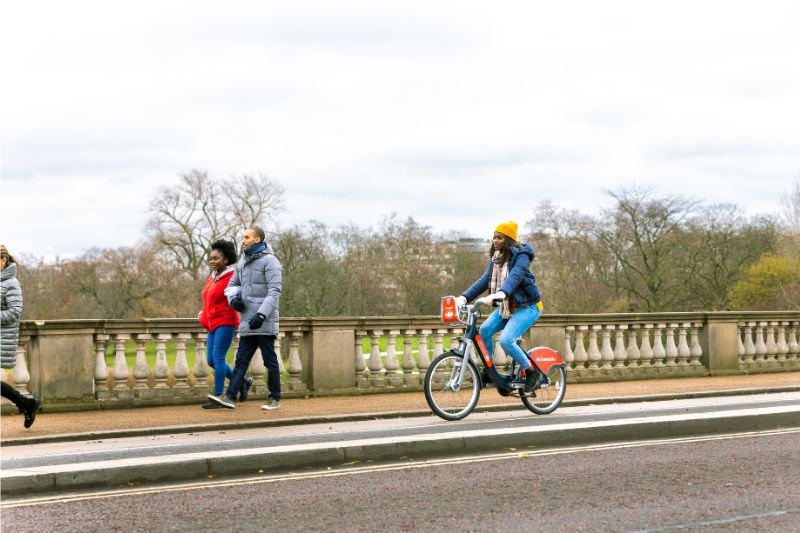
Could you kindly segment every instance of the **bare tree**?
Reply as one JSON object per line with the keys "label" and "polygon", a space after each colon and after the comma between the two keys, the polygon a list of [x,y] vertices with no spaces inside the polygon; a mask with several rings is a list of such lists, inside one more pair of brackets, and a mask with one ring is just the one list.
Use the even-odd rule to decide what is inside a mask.
{"label": "bare tree", "polygon": [[268,229],[275,227],[269,222],[282,209],[284,191],[281,185],[264,175],[253,176],[249,175],[218,180],[211,178],[206,171],[194,170],[181,175],[178,185],[161,187],[149,206],[150,217],[145,230],[157,243],[163,254],[196,280],[204,276],[204,266],[207,262],[210,242],[223,237],[239,241],[238,237],[248,226],[259,225]]}
{"label": "bare tree", "polygon": [[800,231],[800,175],[794,181],[792,190],[783,196],[781,202],[783,211],[782,218],[789,230],[796,233]]}
{"label": "bare tree", "polygon": [[657,199],[651,198],[651,193],[645,189],[633,188],[608,193],[616,202],[616,206],[605,211],[603,221],[598,221],[593,233],[613,260],[613,279],[616,287],[629,296],[632,309],[643,307],[645,311],[665,311],[680,308],[686,296],[681,271],[685,267],[680,258],[682,251],[678,239],[687,220],[698,202],[674,196]]}

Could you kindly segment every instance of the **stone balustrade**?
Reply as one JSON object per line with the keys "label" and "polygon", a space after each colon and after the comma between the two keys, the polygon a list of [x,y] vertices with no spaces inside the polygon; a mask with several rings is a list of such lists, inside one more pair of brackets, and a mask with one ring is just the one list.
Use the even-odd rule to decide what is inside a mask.
{"label": "stone balustrade", "polygon": [[[97,320],[23,321],[16,367],[4,377],[24,391],[38,395],[52,409],[77,409],[201,402],[213,388],[213,373],[206,363],[206,334],[193,319],[149,319],[141,320]],[[568,363],[569,379],[573,382],[771,372],[800,370],[799,340],[800,312],[752,312],[748,313],[681,313],[582,315],[545,315],[525,337],[525,346],[545,345],[557,349]],[[363,391],[420,390],[426,369],[433,358],[457,344],[463,332],[463,325],[447,326],[434,317],[344,317],[340,318],[283,318],[276,345],[282,373],[282,390],[286,397]],[[266,370],[257,352],[248,371],[254,378],[253,397],[266,398]],[[511,362],[496,343],[495,364],[502,368]]]}

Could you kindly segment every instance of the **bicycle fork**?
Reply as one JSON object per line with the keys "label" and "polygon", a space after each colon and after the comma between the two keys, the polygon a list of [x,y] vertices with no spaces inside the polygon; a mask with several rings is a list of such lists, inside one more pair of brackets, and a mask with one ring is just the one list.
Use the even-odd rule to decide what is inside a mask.
{"label": "bicycle fork", "polygon": [[464,339],[461,344],[460,350],[463,354],[461,362],[460,368],[454,367],[451,373],[451,377],[448,383],[448,387],[454,392],[458,392],[463,384],[473,347],[473,343],[471,339]]}

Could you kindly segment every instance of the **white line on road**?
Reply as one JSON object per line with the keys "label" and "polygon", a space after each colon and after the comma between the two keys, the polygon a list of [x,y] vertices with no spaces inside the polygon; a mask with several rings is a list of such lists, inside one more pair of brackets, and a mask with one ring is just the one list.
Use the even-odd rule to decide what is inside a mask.
{"label": "white line on road", "polygon": [[259,484],[365,474],[457,464],[464,464],[511,459],[559,455],[581,452],[603,451],[663,445],[726,440],[800,433],[800,428],[784,429],[727,434],[708,436],[672,438],[591,445],[572,446],[556,449],[534,450],[510,450],[510,452],[418,461],[411,463],[387,463],[375,465],[355,466],[350,464],[340,465],[343,470],[328,470],[303,473],[293,473],[262,476],[255,478],[234,479],[161,485],[156,487],[133,489],[111,489],[101,492],[97,492],[16,499],[5,498],[0,504],[1,509],[53,504],[170,492]]}
{"label": "white line on road", "polygon": [[758,519],[775,517],[795,513],[800,513],[800,508],[793,509],[781,510],[757,514],[732,516],[724,519],[712,520],[681,524],[678,524],[635,531],[634,533],[653,533],[669,531],[692,528],[697,528],[733,524],[738,522],[749,521]]}

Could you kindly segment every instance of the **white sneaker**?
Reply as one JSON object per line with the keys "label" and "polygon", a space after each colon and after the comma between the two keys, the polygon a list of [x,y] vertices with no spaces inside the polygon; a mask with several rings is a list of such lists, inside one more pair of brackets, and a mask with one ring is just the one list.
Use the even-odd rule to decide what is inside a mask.
{"label": "white sneaker", "polygon": [[279,408],[280,404],[279,400],[275,400],[271,395],[268,399],[267,403],[261,406],[262,411],[263,410],[274,410]]}
{"label": "white sneaker", "polygon": [[236,405],[234,402],[224,394],[217,396],[210,394],[207,396],[209,400],[229,409],[234,409]]}

